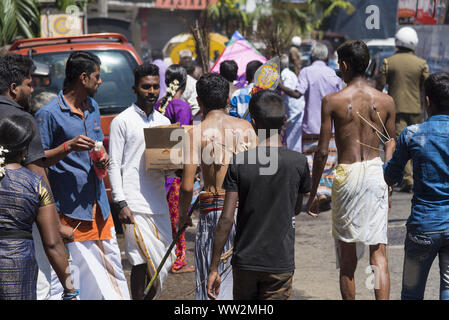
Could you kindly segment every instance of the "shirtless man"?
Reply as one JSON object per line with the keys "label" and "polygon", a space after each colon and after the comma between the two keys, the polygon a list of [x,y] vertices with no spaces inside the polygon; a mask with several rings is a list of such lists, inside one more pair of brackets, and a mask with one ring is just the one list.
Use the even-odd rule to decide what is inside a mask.
{"label": "shirtless man", "polygon": [[354,275],[358,259],[362,256],[365,245],[370,245],[370,263],[375,275],[375,299],[389,299],[389,273],[386,255],[388,210],[388,188],[382,177],[382,161],[379,155],[379,140],[388,141],[385,146],[385,162],[391,158],[395,147],[395,110],[393,98],[369,86],[364,76],[369,60],[369,50],[363,41],[347,41],[338,50],[339,64],[343,79],[348,85],[344,90],[325,96],[322,102],[322,114],[320,138],[318,148],[314,156],[312,179],[312,189],[307,206],[307,213],[316,217],[316,192],[327,157],[329,141],[334,123],[339,165],[336,169],[332,193],[332,208],[333,220],[332,233],[336,243],[337,261],[337,268],[340,267],[340,289],[343,299],[355,299],[355,288]]}
{"label": "shirtless man", "polygon": [[[178,230],[187,225],[192,227],[192,220],[187,214],[191,202],[196,169],[200,164],[204,188],[200,195],[200,214],[197,228],[195,245],[196,283],[196,300],[203,300],[209,299],[207,295],[207,280],[211,258],[215,229],[223,207],[225,191],[222,187],[230,159],[234,154],[245,150],[256,145],[256,136],[251,124],[247,121],[230,116],[225,113],[225,109],[229,102],[229,82],[219,74],[209,73],[202,76],[196,84],[199,105],[203,114],[203,121],[188,132],[190,153],[186,157],[182,182],[180,190]],[[223,281],[218,299],[232,300],[232,272],[229,260],[220,266],[218,272],[226,271],[222,276]],[[235,232],[234,227],[223,250],[224,254],[231,249]]]}

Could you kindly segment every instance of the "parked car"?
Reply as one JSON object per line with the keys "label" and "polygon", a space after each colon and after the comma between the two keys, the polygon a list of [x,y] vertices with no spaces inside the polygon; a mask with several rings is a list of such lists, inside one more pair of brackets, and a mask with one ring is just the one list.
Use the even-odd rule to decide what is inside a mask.
{"label": "parked car", "polygon": [[[134,68],[142,63],[141,59],[135,49],[122,34],[114,33],[100,33],[75,36],[40,38],[25,39],[14,42],[8,51],[30,56],[37,65],[39,70],[33,78],[34,90],[33,97],[43,92],[58,93],[62,88],[65,75],[65,65],[69,55],[73,51],[82,50],[89,51],[97,55],[101,61],[101,74],[102,82],[94,98],[98,102],[101,116],[101,126],[105,136],[104,145],[107,151],[109,144],[109,129],[112,119],[135,101],[135,95],[132,89],[134,82]],[[112,202],[110,182],[107,175],[104,180],[109,201]],[[116,224],[116,231],[121,230],[121,226]]]}

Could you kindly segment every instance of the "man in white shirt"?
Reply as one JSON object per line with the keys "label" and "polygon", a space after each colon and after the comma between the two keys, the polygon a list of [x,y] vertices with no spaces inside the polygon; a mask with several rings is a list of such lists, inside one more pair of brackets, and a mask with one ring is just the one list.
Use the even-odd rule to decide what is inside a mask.
{"label": "man in white shirt", "polygon": [[[170,120],[153,108],[160,94],[158,68],[155,64],[145,63],[135,68],[135,83],[133,88],[138,100],[112,120],[110,131],[110,165],[108,171],[112,189],[113,200],[120,206],[119,220],[124,224],[125,250],[128,259],[132,266],[131,275],[131,290],[132,298],[136,300],[144,298],[144,291],[147,281],[146,277],[154,274],[167,249],[172,241],[172,235],[168,205],[165,192],[165,172],[158,170],[145,170],[145,145],[144,128],[170,124]],[[150,297],[154,298],[160,293],[163,283],[171,266],[169,259],[159,275],[158,279],[150,292]],[[172,263],[175,257],[173,252],[170,258]]]}
{"label": "man in white shirt", "polygon": [[[200,108],[197,101],[196,83],[197,81],[195,78],[188,74],[187,77],[186,87],[181,97],[181,99],[190,104],[193,118],[194,118],[194,121],[201,121],[201,117]],[[179,64],[183,66],[187,70],[190,64],[193,68],[193,55],[191,51],[187,49],[179,51],[180,60]]]}

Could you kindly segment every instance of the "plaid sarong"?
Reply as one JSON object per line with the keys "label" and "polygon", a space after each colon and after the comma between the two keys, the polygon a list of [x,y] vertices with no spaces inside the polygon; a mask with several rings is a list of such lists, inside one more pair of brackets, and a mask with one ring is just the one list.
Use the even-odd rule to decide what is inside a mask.
{"label": "plaid sarong", "polygon": [[[333,180],[334,178],[334,171],[337,165],[337,151],[336,147],[335,138],[333,134],[329,143],[329,148],[327,161],[322,175],[320,181],[317,193],[318,196],[324,195],[330,197],[331,197]],[[310,171],[311,175],[312,175],[314,153],[317,148],[319,140],[319,135],[304,134],[302,140],[302,152],[307,158]]]}
{"label": "plaid sarong", "polygon": [[[207,293],[207,279],[212,256],[213,245],[216,228],[219,219],[223,208],[225,193],[214,194],[210,192],[200,192],[200,199],[199,203],[200,209],[199,219],[196,232],[195,249],[195,262],[196,266],[195,270],[196,276],[196,300],[209,300]],[[232,269],[230,259],[225,263],[220,263],[218,271],[221,276],[221,284],[218,299],[223,300],[233,300],[233,280]],[[224,248],[222,254],[230,250],[233,246],[235,234],[235,223],[234,223]],[[226,272],[222,273],[226,268]]]}

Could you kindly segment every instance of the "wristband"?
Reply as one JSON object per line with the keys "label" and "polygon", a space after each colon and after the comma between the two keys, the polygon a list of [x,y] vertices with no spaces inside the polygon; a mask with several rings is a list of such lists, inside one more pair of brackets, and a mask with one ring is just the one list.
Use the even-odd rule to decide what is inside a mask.
{"label": "wristband", "polygon": [[67,149],[66,142],[63,143],[64,149],[67,154],[71,152]]}
{"label": "wristband", "polygon": [[62,295],[62,300],[72,300],[72,299],[77,297],[78,295],[79,297],[79,290],[74,290],[74,292],[73,293],[69,292],[64,292]]}
{"label": "wristband", "polygon": [[120,209],[120,210],[128,206],[126,201],[122,200],[124,201],[120,201],[117,203]]}

